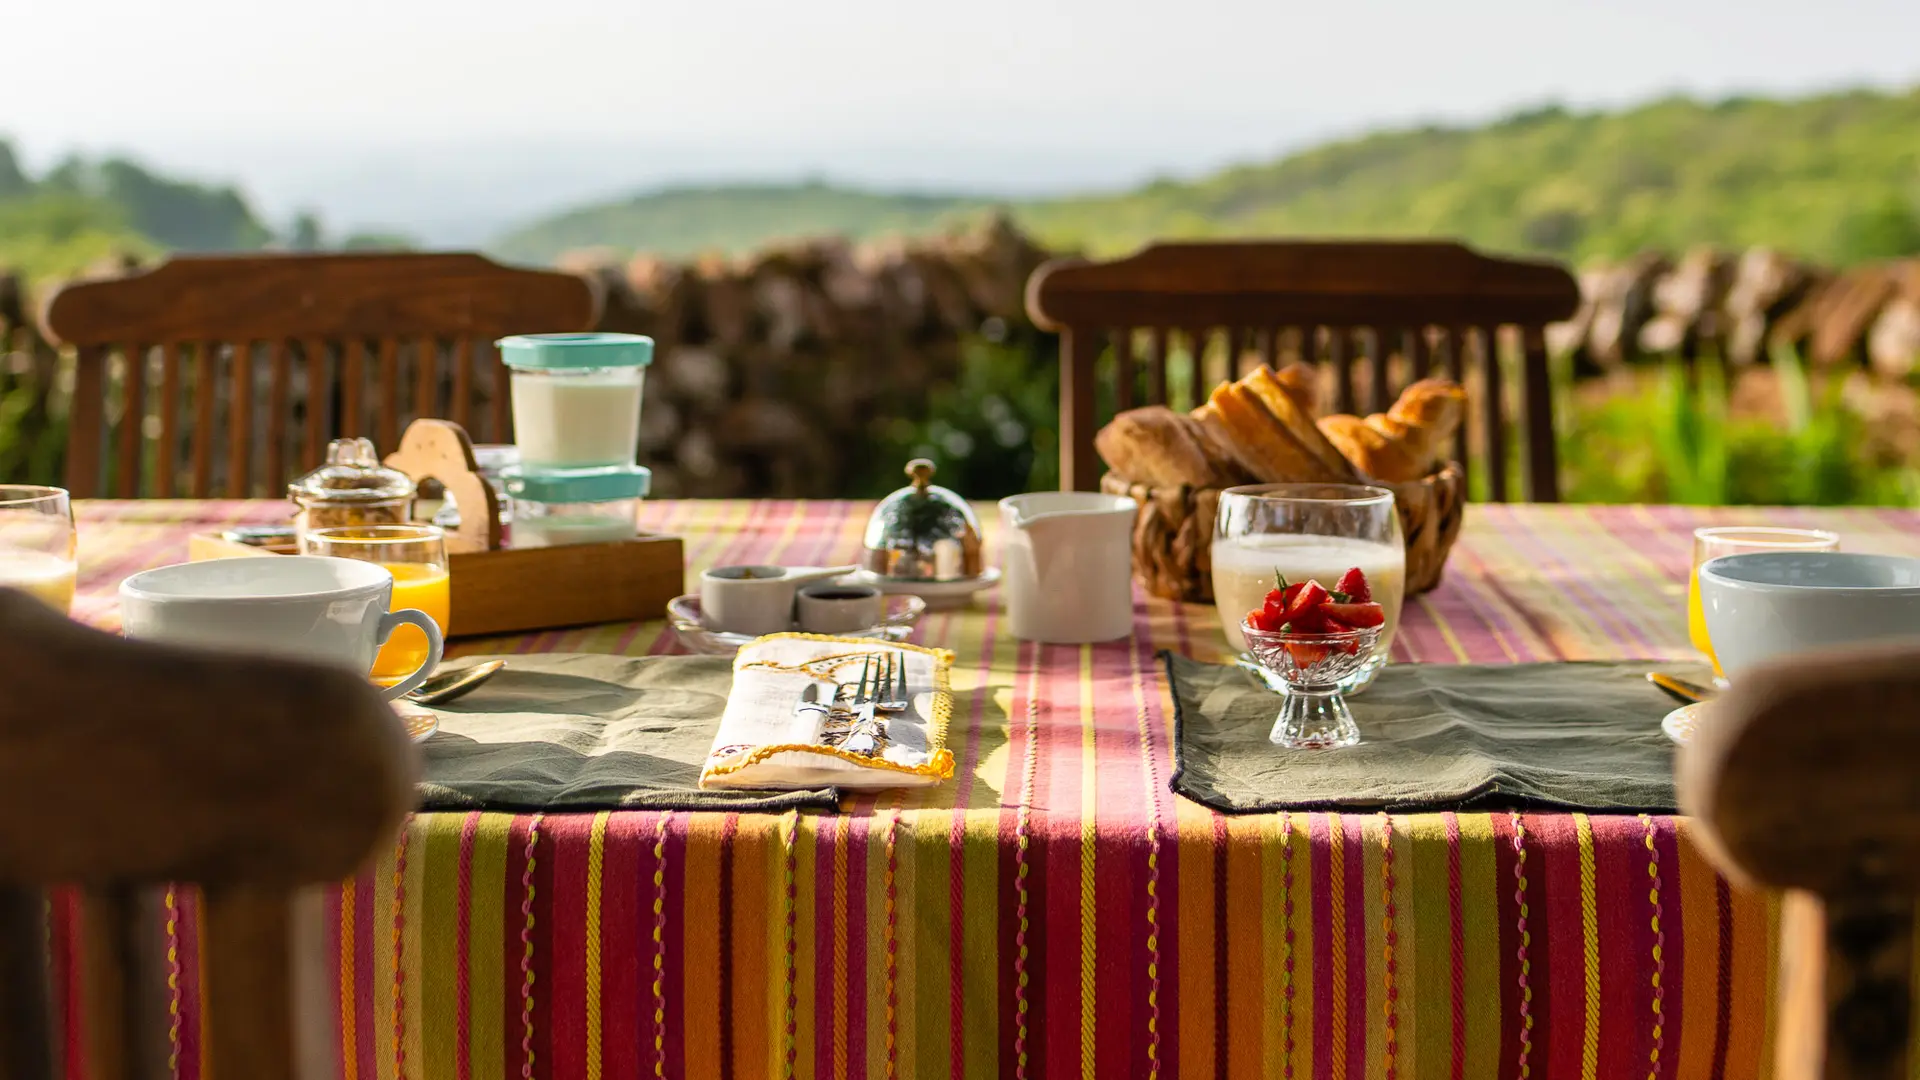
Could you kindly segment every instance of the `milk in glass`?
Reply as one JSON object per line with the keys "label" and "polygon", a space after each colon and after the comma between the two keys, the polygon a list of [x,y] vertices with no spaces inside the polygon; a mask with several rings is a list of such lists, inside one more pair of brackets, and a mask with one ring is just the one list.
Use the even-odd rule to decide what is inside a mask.
{"label": "milk in glass", "polygon": [[0,548],[0,587],[10,587],[24,591],[64,614],[70,611],[75,589],[76,568],[74,562],[50,553],[31,550]]}
{"label": "milk in glass", "polygon": [[1358,567],[1368,579],[1373,600],[1382,606],[1385,618],[1375,649],[1376,663],[1384,663],[1401,613],[1405,588],[1405,556],[1403,547],[1359,539],[1305,534],[1258,534],[1214,541],[1211,554],[1214,593],[1222,626],[1233,648],[1244,651],[1247,647],[1239,626],[1250,611],[1263,607],[1267,593],[1275,586],[1276,571],[1292,584],[1314,579],[1331,591],[1348,568]]}

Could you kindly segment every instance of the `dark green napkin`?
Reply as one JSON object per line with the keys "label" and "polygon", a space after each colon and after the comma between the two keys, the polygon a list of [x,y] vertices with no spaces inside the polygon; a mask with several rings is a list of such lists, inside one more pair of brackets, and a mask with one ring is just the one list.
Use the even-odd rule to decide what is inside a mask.
{"label": "dark green napkin", "polygon": [[1651,661],[1542,663],[1509,665],[1393,664],[1369,688],[1348,700],[1362,735],[1359,746],[1334,750],[1287,750],[1267,741],[1282,700],[1239,667],[1208,664],[1164,653],[1176,709],[1175,765],[1170,786],[1179,794],[1226,813],[1293,809],[1385,809],[1397,811],[1548,808],[1613,812],[1671,812],[1676,808],[1671,766],[1674,746],[1661,730],[1661,719],[1679,704],[1645,681],[1645,673],[1657,667],[1706,683],[1706,672]]}
{"label": "dark green napkin", "polygon": [[[732,683],[732,658],[683,656],[627,657],[591,654],[530,654],[506,656],[508,666],[468,695],[436,707],[441,726],[424,744],[423,777],[418,787],[422,810],[587,811],[618,809],[664,809],[780,812],[795,808],[833,809],[839,800],[834,790],[756,791],[701,790],[697,784]],[[457,668],[489,657],[466,657],[449,665]]]}

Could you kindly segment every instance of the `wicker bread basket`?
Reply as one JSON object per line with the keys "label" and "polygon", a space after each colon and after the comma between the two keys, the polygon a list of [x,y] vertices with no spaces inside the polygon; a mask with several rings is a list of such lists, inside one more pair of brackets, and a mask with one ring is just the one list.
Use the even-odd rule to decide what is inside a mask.
{"label": "wicker bread basket", "polygon": [[[1132,539],[1135,572],[1154,596],[1207,604],[1213,601],[1210,553],[1220,489],[1187,487],[1155,488],[1108,473],[1101,482],[1104,492],[1132,497],[1140,504]],[[1408,595],[1423,593],[1439,585],[1444,565],[1462,523],[1466,490],[1465,474],[1457,463],[1449,463],[1432,475],[1417,481],[1381,485],[1394,491],[1406,547],[1406,580]]]}

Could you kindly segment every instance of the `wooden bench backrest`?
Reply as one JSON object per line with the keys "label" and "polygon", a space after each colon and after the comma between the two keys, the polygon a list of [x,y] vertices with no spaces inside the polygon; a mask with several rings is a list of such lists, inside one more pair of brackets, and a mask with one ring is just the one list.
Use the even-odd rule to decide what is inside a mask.
{"label": "wooden bench backrest", "polygon": [[[1475,368],[1488,491],[1496,501],[1507,498],[1506,468],[1507,452],[1507,428],[1515,419],[1524,444],[1528,499],[1558,501],[1556,465],[1544,330],[1547,324],[1572,316],[1579,302],[1578,285],[1563,267],[1548,263],[1490,258],[1457,243],[1437,241],[1248,241],[1155,244],[1129,257],[1104,263],[1062,258],[1042,266],[1029,281],[1026,307],[1038,325],[1061,332],[1061,484],[1065,490],[1093,490],[1102,471],[1092,441],[1104,418],[1096,415],[1096,368],[1111,349],[1116,407],[1133,408],[1137,365],[1145,365],[1147,405],[1168,403],[1168,358],[1181,346],[1194,358],[1196,395],[1254,363],[1299,359],[1328,369],[1338,411],[1382,412],[1397,395],[1396,372],[1405,382],[1437,370],[1465,382]],[[1511,327],[1518,341],[1522,408],[1510,409],[1499,358],[1501,329]],[[1465,427],[1456,451],[1466,464]]]}
{"label": "wooden bench backrest", "polygon": [[74,495],[232,497],[281,494],[288,480],[320,463],[331,438],[366,435],[388,453],[409,421],[423,416],[453,419],[479,442],[512,441],[506,376],[491,343],[505,334],[590,330],[601,302],[593,284],[575,275],[504,267],[475,254],[181,255],[128,278],[73,283],[52,294],[43,316],[48,335],[76,349],[78,358],[69,426],[66,483]]}

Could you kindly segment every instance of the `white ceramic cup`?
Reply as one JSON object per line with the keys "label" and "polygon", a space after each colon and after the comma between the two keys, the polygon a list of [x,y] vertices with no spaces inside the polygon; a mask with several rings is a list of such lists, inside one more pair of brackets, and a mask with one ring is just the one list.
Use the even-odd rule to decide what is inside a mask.
{"label": "white ceramic cup", "polygon": [[798,624],[803,631],[820,634],[844,634],[867,629],[879,624],[885,616],[885,596],[878,588],[868,585],[816,582],[800,589],[796,600]]}
{"label": "white ceramic cup", "polygon": [[702,573],[700,591],[702,623],[710,630],[756,636],[789,631],[794,627],[796,592],[802,585],[851,574],[858,568],[851,565],[831,567],[790,567],[775,565],[744,564],[715,567]]}
{"label": "white ceramic cup", "polygon": [[163,567],[134,574],[120,584],[122,628],[128,637],[234,652],[243,652],[333,664],[367,676],[379,649],[400,624],[416,625],[426,636],[430,647],[424,665],[382,693],[391,700],[415,688],[429,676],[442,658],[443,642],[439,628],[425,612],[411,609],[388,613],[394,579],[386,569],[365,561],[305,555],[279,555],[210,560]]}
{"label": "white ceramic cup", "polygon": [[1699,574],[1701,603],[1714,653],[1730,681],[1757,664],[1811,650],[1891,638],[1920,637],[1920,558],[1836,552],[1761,552],[1724,556],[1702,563]]}

